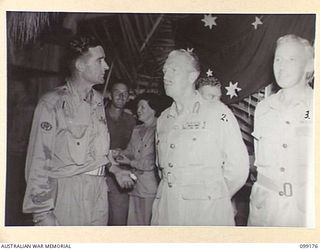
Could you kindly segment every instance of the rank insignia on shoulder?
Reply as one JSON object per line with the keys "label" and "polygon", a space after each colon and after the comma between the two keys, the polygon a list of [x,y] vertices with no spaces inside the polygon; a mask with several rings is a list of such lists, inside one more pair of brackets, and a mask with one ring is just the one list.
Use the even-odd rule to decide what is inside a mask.
{"label": "rank insignia on shoulder", "polygon": [[41,128],[47,131],[50,131],[52,129],[52,125],[48,122],[42,122],[40,126],[41,126]]}

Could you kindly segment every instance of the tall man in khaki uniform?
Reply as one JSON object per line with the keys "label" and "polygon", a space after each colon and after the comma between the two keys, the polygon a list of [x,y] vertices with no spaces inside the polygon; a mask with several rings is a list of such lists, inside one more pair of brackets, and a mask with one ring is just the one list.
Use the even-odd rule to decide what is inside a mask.
{"label": "tall man in khaki uniform", "polygon": [[35,225],[43,226],[74,225],[80,226],[89,225],[107,225],[108,217],[108,205],[107,188],[105,178],[106,164],[116,176],[120,184],[125,187],[130,187],[133,183],[128,172],[121,171],[113,164],[112,158],[108,156],[109,150],[109,135],[106,123],[102,96],[91,87],[96,84],[103,84],[105,71],[109,68],[105,60],[105,54],[101,45],[94,39],[87,37],[76,37],[70,43],[67,59],[70,73],[65,85],[57,88],[43,96],[40,100],[35,110],[26,161],[26,176],[27,186],[23,206],[23,212],[32,213]]}
{"label": "tall man in khaki uniform", "polygon": [[276,81],[281,88],[277,93],[268,97],[257,105],[255,113],[254,130],[253,135],[255,139],[255,163],[258,172],[257,181],[254,185],[251,194],[250,211],[248,224],[255,226],[305,226],[312,225],[312,209],[308,200],[312,198],[311,194],[312,172],[312,146],[313,106],[313,91],[308,82],[313,77],[313,59],[314,55],[313,48],[307,40],[293,35],[287,35],[278,39],[275,54],[273,68]]}
{"label": "tall man in khaki uniform", "polygon": [[158,119],[156,137],[158,164],[162,176],[153,207],[152,225],[234,225],[234,214],[231,202],[231,198],[244,184],[248,176],[249,168],[248,153],[243,141],[237,121],[231,111],[222,102],[210,103],[202,98],[198,91],[193,86],[199,75],[199,63],[195,55],[184,50],[175,50],[170,53],[163,68],[164,76],[164,85],[166,94],[173,98],[174,102],[171,107],[164,111]]}

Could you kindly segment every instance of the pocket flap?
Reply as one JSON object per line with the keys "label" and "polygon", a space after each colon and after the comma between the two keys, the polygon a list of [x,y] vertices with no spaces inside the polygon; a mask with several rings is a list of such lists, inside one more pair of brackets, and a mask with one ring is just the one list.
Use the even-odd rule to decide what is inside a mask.
{"label": "pocket flap", "polygon": [[[77,164],[84,164],[86,157],[86,152],[88,144],[88,137],[87,126],[85,127],[80,127],[82,128],[80,130],[78,126],[73,126],[67,136],[68,144],[68,148],[71,159]],[[81,136],[77,135],[71,132],[77,131],[81,130]]]}

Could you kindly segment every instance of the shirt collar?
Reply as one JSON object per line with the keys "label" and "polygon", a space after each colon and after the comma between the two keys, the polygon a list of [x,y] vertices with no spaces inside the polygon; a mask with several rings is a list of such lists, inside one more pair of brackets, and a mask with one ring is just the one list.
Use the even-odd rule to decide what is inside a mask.
{"label": "shirt collar", "polygon": [[68,80],[67,83],[67,87],[69,88],[71,95],[76,96],[79,101],[84,101],[90,104],[103,105],[103,99],[101,98],[99,98],[99,93],[95,90],[92,87],[90,90],[86,92],[75,86],[77,85],[71,84]]}
{"label": "shirt collar", "polygon": [[[180,111],[180,113],[187,114],[194,113],[198,113],[200,110],[202,99],[200,94],[198,91],[194,91],[192,95],[189,100],[189,102],[187,106],[183,107],[183,111]],[[169,116],[173,117],[177,117],[179,114],[179,113],[176,102],[173,102],[170,108],[169,107],[169,111],[168,118]]]}
{"label": "shirt collar", "polygon": [[[308,85],[307,85],[303,92],[299,96],[299,98],[294,101],[290,106],[294,106],[302,104],[308,107],[311,106],[313,99],[313,89]],[[280,99],[283,94],[284,89],[280,89],[274,96],[274,97],[269,104],[271,108],[273,108],[278,109],[283,107],[284,106]]]}

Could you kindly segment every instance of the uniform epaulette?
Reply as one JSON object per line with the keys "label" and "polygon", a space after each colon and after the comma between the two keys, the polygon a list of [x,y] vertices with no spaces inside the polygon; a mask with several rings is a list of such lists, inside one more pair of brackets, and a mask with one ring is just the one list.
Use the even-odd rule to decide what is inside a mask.
{"label": "uniform epaulette", "polygon": [[48,104],[53,107],[53,105],[54,107],[57,103],[61,98],[61,97],[65,95],[67,90],[66,86],[60,86],[58,87],[57,87],[51,91],[45,94],[41,97],[40,101],[42,101]]}

